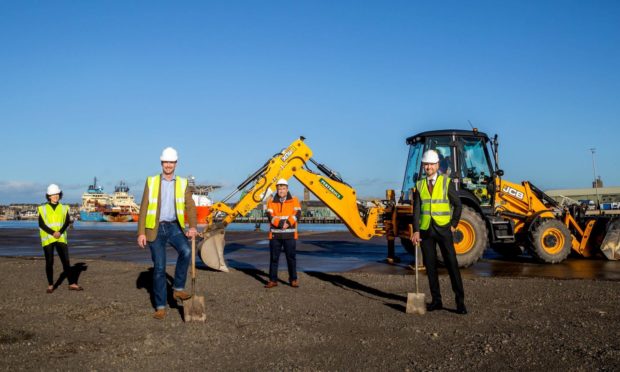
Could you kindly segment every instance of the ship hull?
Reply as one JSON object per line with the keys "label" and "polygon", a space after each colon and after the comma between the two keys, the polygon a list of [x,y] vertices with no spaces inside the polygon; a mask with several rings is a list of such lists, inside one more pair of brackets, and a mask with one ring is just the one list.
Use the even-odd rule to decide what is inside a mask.
{"label": "ship hull", "polygon": [[107,214],[103,214],[103,219],[108,222],[132,222],[134,217],[130,214],[125,214],[113,213],[109,214],[105,213]]}
{"label": "ship hull", "polygon": [[100,212],[92,212],[80,211],[80,219],[81,221],[94,222],[104,222],[105,220],[102,213]]}
{"label": "ship hull", "polygon": [[197,223],[200,224],[206,224],[206,220],[208,216],[209,216],[211,212],[211,208],[208,206],[198,206],[196,207],[197,217]]}

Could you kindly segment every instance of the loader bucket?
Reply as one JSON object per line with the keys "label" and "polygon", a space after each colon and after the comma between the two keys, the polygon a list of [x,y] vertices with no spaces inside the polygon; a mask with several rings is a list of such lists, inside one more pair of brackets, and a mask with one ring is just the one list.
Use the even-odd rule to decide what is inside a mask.
{"label": "loader bucket", "polygon": [[225,244],[225,232],[224,228],[217,228],[212,230],[206,231],[203,234],[203,240],[200,244],[199,251],[202,261],[210,268],[217,270],[226,263],[220,262],[221,258],[219,252],[223,252]]}
{"label": "loader bucket", "polygon": [[600,249],[609,260],[620,260],[620,218],[615,218],[609,222],[605,236]]}

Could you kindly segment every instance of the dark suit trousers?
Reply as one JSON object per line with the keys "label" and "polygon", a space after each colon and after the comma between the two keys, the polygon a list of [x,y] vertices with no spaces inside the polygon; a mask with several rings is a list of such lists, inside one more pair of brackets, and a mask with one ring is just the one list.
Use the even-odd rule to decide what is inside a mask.
{"label": "dark suit trousers", "polygon": [[437,269],[437,256],[436,245],[439,245],[442,256],[450,277],[452,288],[454,292],[457,306],[464,304],[464,291],[453,242],[452,232],[449,225],[442,227],[437,226],[433,222],[428,230],[421,230],[420,235],[422,240],[421,244],[421,248],[423,255],[423,261],[426,268],[433,303],[442,302]]}

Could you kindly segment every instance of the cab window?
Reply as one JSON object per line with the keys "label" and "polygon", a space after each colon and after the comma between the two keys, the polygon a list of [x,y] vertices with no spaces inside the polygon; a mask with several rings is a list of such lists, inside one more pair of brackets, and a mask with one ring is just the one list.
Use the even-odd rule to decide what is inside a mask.
{"label": "cab window", "polygon": [[460,140],[461,155],[460,168],[461,187],[471,191],[480,201],[482,205],[488,205],[491,201],[487,186],[491,180],[491,173],[485,145],[485,143],[482,139],[475,137],[465,137]]}

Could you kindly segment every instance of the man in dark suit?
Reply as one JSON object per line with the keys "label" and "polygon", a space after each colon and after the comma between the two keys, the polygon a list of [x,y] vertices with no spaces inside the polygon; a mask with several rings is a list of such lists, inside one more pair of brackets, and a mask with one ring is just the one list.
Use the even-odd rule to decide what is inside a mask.
{"label": "man in dark suit", "polygon": [[452,232],[456,231],[461,214],[462,208],[460,199],[453,183],[449,177],[438,173],[439,165],[439,157],[437,151],[429,150],[423,154],[422,162],[426,177],[417,182],[414,205],[412,243],[421,243],[424,264],[426,268],[432,300],[427,306],[428,311],[439,310],[443,308],[437,270],[437,258],[436,245],[439,245],[444,262],[449,274],[453,291],[454,291],[458,314],[468,314],[464,302],[464,291],[454,247]]}

